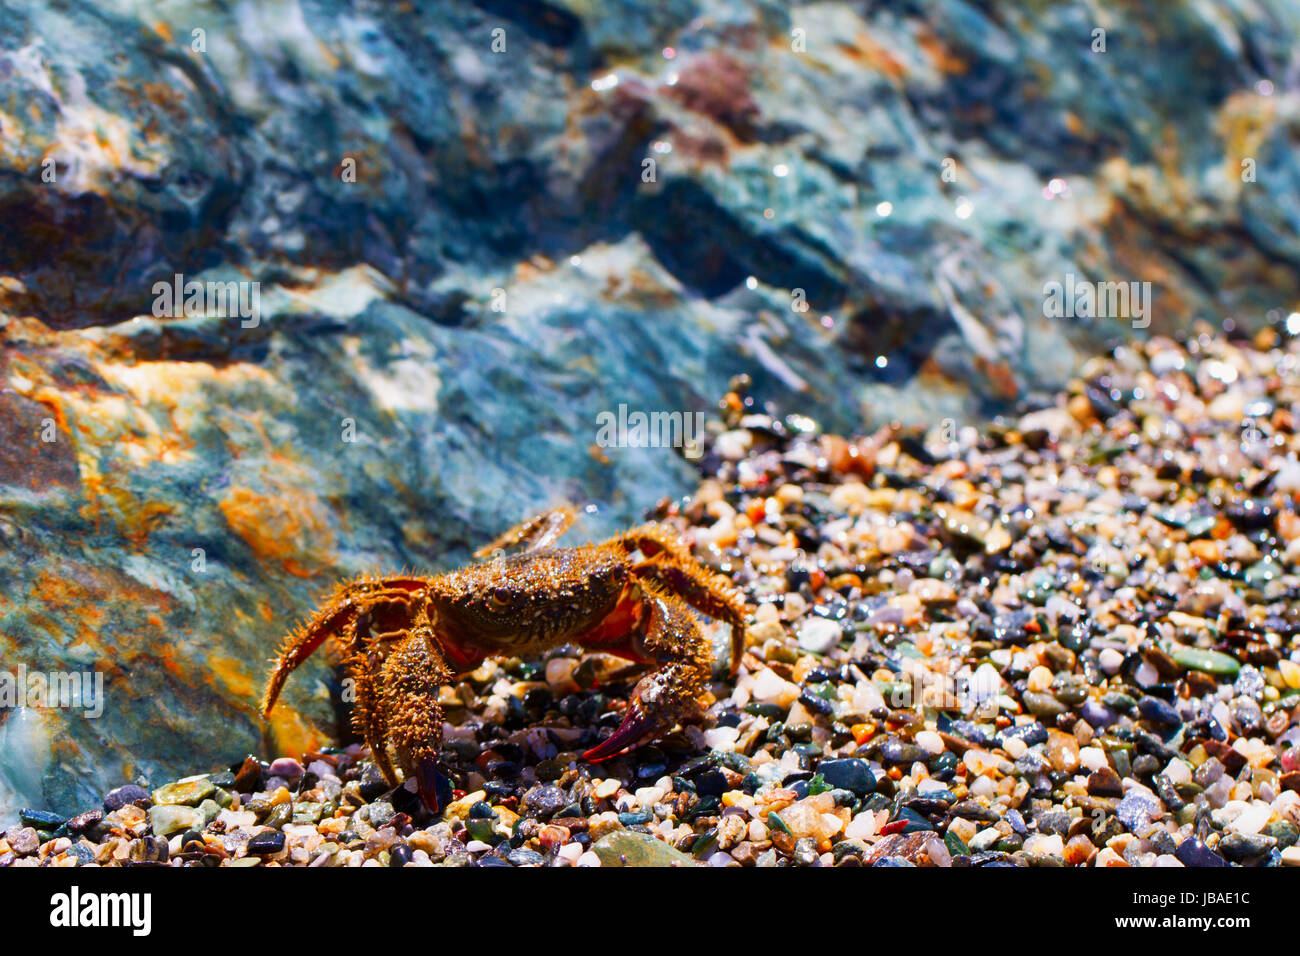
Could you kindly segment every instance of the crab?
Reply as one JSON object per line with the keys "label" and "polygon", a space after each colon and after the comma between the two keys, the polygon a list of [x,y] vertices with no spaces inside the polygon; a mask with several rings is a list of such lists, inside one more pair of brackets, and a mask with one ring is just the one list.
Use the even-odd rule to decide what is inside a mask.
{"label": "crab", "polygon": [[613,655],[649,669],[632,688],[621,723],[608,737],[584,753],[584,760],[603,761],[655,739],[677,724],[699,723],[705,714],[701,701],[715,657],[693,609],[731,626],[731,672],[735,674],[745,647],[746,609],[742,598],[726,579],[702,566],[670,525],[649,523],[604,541],[571,548],[552,547],[575,519],[572,508],[545,511],[517,525],[474,554],[484,562],[445,574],[369,576],[341,583],[314,616],[287,635],[269,679],[260,709],[268,717],[290,673],[326,642],[331,642],[355,686],[353,723],[369,744],[374,760],[392,787],[412,778],[421,800],[431,813],[439,813],[438,766],[443,720],[438,700],[441,687],[476,669],[488,657],[529,656],[566,643]]}

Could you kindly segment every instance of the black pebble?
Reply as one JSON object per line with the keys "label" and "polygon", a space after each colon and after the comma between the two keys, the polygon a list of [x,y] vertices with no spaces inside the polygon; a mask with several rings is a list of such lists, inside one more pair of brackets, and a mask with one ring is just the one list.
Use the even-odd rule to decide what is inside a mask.
{"label": "black pebble", "polygon": [[285,847],[285,838],[283,833],[279,831],[266,831],[254,835],[249,841],[247,847],[249,854],[258,855],[271,855],[280,852]]}
{"label": "black pebble", "polygon": [[145,810],[152,805],[149,792],[134,784],[128,784],[110,791],[105,797],[103,805],[105,811],[110,813],[129,804],[133,804]]}

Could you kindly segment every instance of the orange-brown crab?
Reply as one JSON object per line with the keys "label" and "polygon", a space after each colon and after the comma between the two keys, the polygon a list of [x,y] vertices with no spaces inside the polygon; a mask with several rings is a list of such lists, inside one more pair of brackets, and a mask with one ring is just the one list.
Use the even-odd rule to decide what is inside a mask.
{"label": "orange-brown crab", "polygon": [[[668,526],[650,523],[601,543],[574,548],[551,548],[575,518],[571,508],[541,513],[506,532],[474,556],[492,560],[443,575],[364,577],[340,585],[319,612],[286,638],[264,694],[262,713],[269,714],[289,674],[327,640],[334,642],[355,685],[354,721],[391,786],[400,783],[393,764],[415,781],[422,800],[433,813],[438,811],[436,764],[441,742],[442,716],[437,701],[441,686],[470,671],[491,655],[530,655],[568,642],[656,667],[635,684],[621,725],[583,757],[603,761],[682,723],[697,721],[703,715],[699,699],[710,672],[714,654],[690,607],[731,625],[731,662],[733,674],[744,650],[745,605],[728,581],[704,568]],[[525,552],[507,557],[506,550],[523,545]]]}

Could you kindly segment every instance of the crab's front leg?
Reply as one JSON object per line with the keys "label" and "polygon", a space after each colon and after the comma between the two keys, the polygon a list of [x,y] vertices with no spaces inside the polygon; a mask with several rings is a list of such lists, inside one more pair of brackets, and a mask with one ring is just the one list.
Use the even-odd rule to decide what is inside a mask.
{"label": "crab's front leg", "polygon": [[584,754],[585,759],[597,761],[612,757],[668,730],[675,724],[699,722],[704,710],[699,699],[704,691],[711,669],[712,651],[688,605],[681,598],[644,583],[646,608],[644,636],[638,639],[640,656],[659,662],[660,666],[640,679],[633,689],[623,721],[608,738]]}
{"label": "crab's front leg", "polygon": [[423,624],[399,640],[379,667],[378,709],[382,717],[383,732],[397,762],[407,779],[415,779],[420,798],[432,814],[439,812],[437,761],[441,745],[442,713],[437,702],[440,690],[453,676],[432,638],[431,628]]}

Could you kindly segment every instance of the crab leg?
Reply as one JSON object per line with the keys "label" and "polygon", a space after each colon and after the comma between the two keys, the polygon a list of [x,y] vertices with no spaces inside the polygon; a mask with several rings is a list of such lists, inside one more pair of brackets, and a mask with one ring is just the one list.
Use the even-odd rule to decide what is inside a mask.
{"label": "crab leg", "polygon": [[337,639],[350,654],[357,652],[355,626],[359,614],[386,601],[410,602],[411,593],[423,589],[428,581],[417,577],[397,576],[377,579],[363,578],[338,585],[324,607],[305,624],[293,630],[286,636],[267,685],[261,706],[263,717],[269,715],[289,675],[329,639]]}
{"label": "crab leg", "polygon": [[491,542],[474,552],[474,557],[480,559],[490,557],[510,548],[526,543],[526,552],[538,551],[547,548],[566,532],[577,517],[572,507],[567,505],[537,514],[507,530]]}
{"label": "crab leg", "polygon": [[648,559],[633,566],[631,571],[638,577],[656,582],[664,589],[682,598],[687,604],[712,618],[726,622],[731,628],[731,673],[736,674],[745,648],[746,611],[743,600],[726,579],[709,571],[700,564],[675,535],[658,526],[648,525],[627,533],[620,539],[627,550],[638,550]]}
{"label": "crab leg", "polygon": [[[416,780],[420,797],[431,813],[439,812],[437,789],[437,760],[441,744],[442,714],[437,702],[440,689],[453,675],[433,643],[431,629],[425,625],[416,628],[409,636],[402,638],[383,662],[380,673],[379,708],[394,755],[407,778]],[[371,743],[372,751],[377,755],[384,746],[383,738]]]}
{"label": "crab leg", "polygon": [[647,584],[646,604],[648,623],[642,643],[645,657],[662,662],[660,667],[643,677],[633,688],[625,716],[619,727],[606,739],[583,755],[586,760],[598,761],[613,757],[680,722],[692,722],[701,718],[703,710],[698,698],[703,692],[709,675],[711,656],[709,645],[689,607],[682,598]]}
{"label": "crab leg", "polygon": [[348,673],[354,681],[355,693],[353,716],[354,727],[362,734],[370,748],[372,757],[391,786],[396,786],[399,782],[387,750],[388,729],[385,712],[378,697],[372,670],[374,653],[357,653],[347,660]]}

